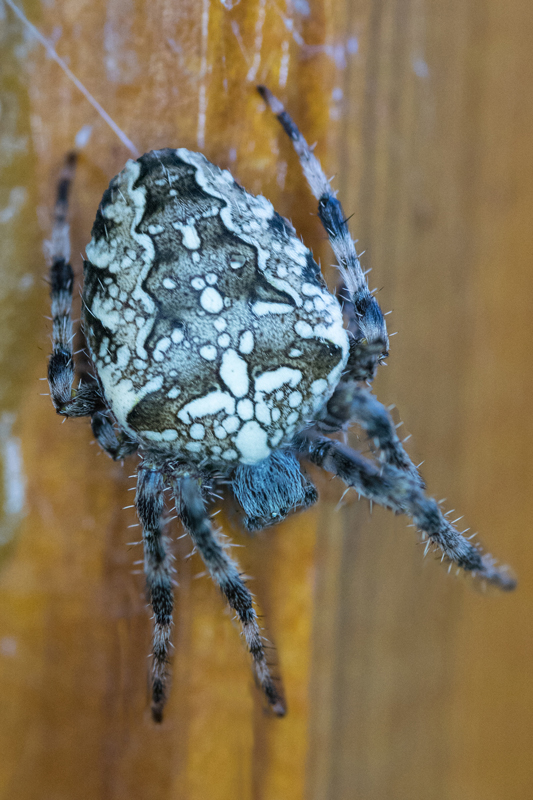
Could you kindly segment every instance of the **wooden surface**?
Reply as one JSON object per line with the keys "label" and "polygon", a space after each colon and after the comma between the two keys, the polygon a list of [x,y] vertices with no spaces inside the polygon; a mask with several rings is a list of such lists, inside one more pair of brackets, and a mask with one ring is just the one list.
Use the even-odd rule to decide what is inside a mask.
{"label": "wooden surface", "polygon": [[338,511],[342,487],[314,472],[323,499],[317,508],[249,541],[227,520],[249,574],[284,677],[290,713],[283,721],[266,717],[237,631],[209,579],[194,577],[203,569],[175,528],[178,580],[173,688],[166,720],[159,729],[150,722],[146,678],[150,625],[135,561],[141,557],[131,508],[134,461],[123,469],[97,451],[86,420],[60,422],[42,388],[49,333],[42,241],[49,235],[54,186],[63,155],[83,125],[93,126],[78,169],[72,204],[72,255],[78,272],[100,195],[130,154],[7,6],[0,17],[1,59],[0,216],[0,448],[3,461],[0,574],[0,798],[7,800],[199,800],[308,798],[312,800],[523,800],[530,795],[533,702],[531,601],[533,596],[531,368],[530,357],[533,233],[532,60],[533,6],[525,0],[468,0],[444,4],[433,0],[292,0],[197,1],[61,0],[53,5],[26,0],[25,12],[139,150],[178,145],[201,150],[252,191],[264,193],[294,225],[327,267],[332,259],[292,150],[254,92],[255,82],[266,82],[285,102],[335,181],[378,294],[394,336],[389,363],[375,383],[382,402],[396,404],[431,492],[455,507],[495,555],[514,566],[521,582],[514,595],[482,594],[423,556],[406,521],[348,498]]}

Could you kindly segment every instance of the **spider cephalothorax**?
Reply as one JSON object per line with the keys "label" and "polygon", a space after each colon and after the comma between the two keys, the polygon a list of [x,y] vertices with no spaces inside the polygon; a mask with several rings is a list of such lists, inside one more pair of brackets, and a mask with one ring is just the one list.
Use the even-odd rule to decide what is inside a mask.
{"label": "spider cephalothorax", "polygon": [[[198,154],[184,149],[152,151],[127,165],[106,190],[95,221],[85,263],[83,292],[85,335],[96,375],[73,390],[72,329],[70,314],[73,276],[68,260],[67,194],[76,157],[70,155],[60,184],[52,246],[51,273],[54,347],[49,366],[50,391],[57,411],[67,416],[90,416],[96,438],[113,459],[139,452],[136,506],[143,529],[147,586],[154,613],[153,682],[153,716],[162,719],[173,604],[170,558],[162,531],[163,490],[172,489],[179,517],[210,572],[239,618],[263,689],[275,713],[284,713],[283,699],[270,674],[251,596],[210,521],[208,487],[221,480],[230,484],[249,530],[261,529],[316,501],[317,491],[301,469],[300,458],[305,458],[336,474],[360,494],[413,519],[425,538],[439,548],[448,561],[508,590],[514,581],[450,524],[435,501],[424,496],[424,484],[398,438],[389,414],[367,388],[388,348],[386,326],[379,306],[369,290],[341,207],[311,150],[277,99],[263,88],[259,89],[293,141],[339,264],[343,308],[329,290],[310,252],[265,198],[247,193],[231,176]],[[350,422],[357,422],[378,447],[379,457],[372,461],[323,434],[343,430]]]}

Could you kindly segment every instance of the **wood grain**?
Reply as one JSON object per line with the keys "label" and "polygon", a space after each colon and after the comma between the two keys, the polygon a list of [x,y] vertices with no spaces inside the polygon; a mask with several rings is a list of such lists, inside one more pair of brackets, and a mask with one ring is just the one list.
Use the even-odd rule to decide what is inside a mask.
{"label": "wood grain", "polygon": [[533,388],[529,358],[533,194],[532,7],[523,0],[438,3],[434,0],[292,0],[188,1],[67,0],[51,5],[26,0],[24,11],[139,150],[178,145],[201,150],[251,191],[264,193],[296,227],[327,269],[332,260],[294,154],[254,91],[255,82],[265,82],[282,97],[334,180],[379,296],[393,332],[391,358],[375,384],[383,403],[395,403],[431,492],[456,507],[495,555],[515,566],[521,583],[514,596],[482,595],[423,556],[404,520],[349,498],[337,509],[342,487],[313,472],[323,499],[317,508],[249,541],[230,516],[226,522],[252,585],[284,678],[290,714],[281,721],[265,715],[237,630],[210,580],[195,577],[203,568],[175,528],[178,580],[173,687],[166,722],[158,729],[149,720],[146,674],[150,635],[141,574],[130,574],[140,556],[131,501],[135,461],[123,468],[99,453],[85,420],[61,422],[42,395],[49,330],[42,242],[49,234],[54,185],[62,160],[83,125],[92,125],[92,135],[81,156],[72,203],[72,253],[77,272],[102,191],[130,154],[7,6],[2,16],[0,244],[0,447],[3,464],[0,570],[0,798],[200,800],[204,798],[346,800],[411,799],[522,800],[530,794],[533,694],[531,687],[533,549],[529,540],[532,428],[529,407]]}

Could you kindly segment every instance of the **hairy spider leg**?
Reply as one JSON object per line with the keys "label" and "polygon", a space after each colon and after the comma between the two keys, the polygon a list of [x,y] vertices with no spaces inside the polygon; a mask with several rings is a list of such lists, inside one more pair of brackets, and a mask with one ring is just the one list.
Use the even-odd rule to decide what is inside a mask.
{"label": "hairy spider leg", "polygon": [[258,86],[258,91],[276,116],[291,140],[298,156],[305,177],[312,192],[318,201],[318,215],[325,229],[338,262],[338,268],[349,296],[347,318],[351,335],[350,355],[346,368],[346,374],[357,380],[372,380],[379,361],[388,355],[388,339],[385,321],[379,305],[369,290],[353,240],[350,235],[345,215],[318,160],[281,102],[264,86]]}
{"label": "hairy spider leg", "polygon": [[377,444],[382,452],[383,460],[407,472],[423,488],[424,484],[416,468],[402,446],[390,417],[383,405],[357,382],[373,379],[378,362],[387,355],[388,340],[384,318],[378,303],[370,292],[340,203],[336,198],[318,160],[297,127],[280,102],[266,87],[258,87],[260,93],[277,117],[290,138],[299,157],[304,174],[314,195],[319,201],[319,216],[325,228],[338,261],[343,284],[341,294],[348,292],[348,299],[344,299],[344,310],[349,330],[352,334],[350,357],[343,377],[319,420],[331,431],[338,430],[349,422],[356,421]]}
{"label": "hairy spider leg", "polygon": [[415,523],[451,562],[505,589],[514,588],[514,581],[505,570],[496,569],[491,555],[484,555],[464,538],[442,514],[436,502],[424,495],[424,483],[396,434],[393,422],[382,404],[357,382],[372,380],[380,360],[387,355],[388,343],[385,322],[379,305],[370,293],[342,208],[310,147],[281,103],[266,87],[258,87],[259,92],[275,114],[292,142],[311,190],[319,202],[319,216],[325,228],[338,261],[339,270],[349,297],[344,307],[349,329],[353,336],[348,364],[344,375],[316,425],[331,431],[341,429],[347,422],[354,421],[361,425],[369,437],[375,440],[382,453],[383,464],[378,467],[347,447],[312,432],[296,437],[296,443],[301,442],[304,453],[315,463],[338,475],[362,495],[382,505],[412,517]]}
{"label": "hairy spider leg", "polygon": [[152,716],[155,722],[162,722],[166,693],[168,652],[173,621],[173,598],[171,558],[163,532],[161,522],[164,506],[164,479],[162,473],[154,467],[144,464],[138,469],[137,486],[135,502],[139,518],[143,528],[144,566],[149,597],[153,612],[152,687]]}
{"label": "hairy spider leg", "polygon": [[90,416],[94,411],[103,407],[103,401],[96,382],[88,381],[73,389],[75,374],[72,348],[73,330],[71,314],[73,285],[73,271],[69,262],[70,250],[68,215],[68,196],[74,174],[77,156],[74,151],[67,155],[59,181],[52,234],[49,244],[51,263],[50,273],[51,295],[51,307],[53,323],[52,343],[53,347],[48,366],[48,379],[52,401],[58,413],[67,416]]}
{"label": "hairy spider leg", "polygon": [[300,435],[298,442],[300,452],[313,463],[341,478],[347,485],[353,488],[361,495],[395,512],[409,516],[420,530],[428,536],[430,541],[440,549],[444,558],[478,578],[485,580],[506,591],[514,589],[516,584],[507,567],[498,568],[492,557],[463,537],[444,516],[435,500],[426,496],[417,480],[407,472],[389,464],[377,466],[347,446],[312,432]]}
{"label": "hairy spider leg", "polygon": [[425,485],[417,469],[406,452],[397,434],[393,420],[387,410],[365,385],[354,381],[346,381],[340,383],[318,418],[317,427],[325,432],[333,432],[344,428],[347,423],[354,422],[361,426],[367,435],[381,451],[382,461],[408,473],[415,482],[423,489]]}
{"label": "hairy spider leg", "polygon": [[136,452],[139,446],[137,442],[133,440],[122,430],[117,430],[107,410],[94,412],[91,418],[91,425],[93,433],[100,446],[115,460],[120,460]]}
{"label": "hairy spider leg", "polygon": [[253,660],[259,683],[274,713],[282,717],[286,711],[283,697],[270,672],[251,595],[243,580],[237,563],[229,557],[220,543],[211,524],[197,480],[187,476],[181,477],[177,474],[172,480],[177,512],[183,524],[205,564],[214,582],[219,586],[229,605],[236,613],[241,623],[245,639]]}
{"label": "hairy spider leg", "polygon": [[90,376],[74,390],[75,366],[72,349],[73,332],[72,317],[73,270],[69,262],[70,250],[68,215],[68,198],[76,166],[77,154],[73,151],[68,154],[59,180],[51,240],[49,244],[51,260],[50,278],[51,290],[51,306],[53,321],[53,350],[48,367],[48,378],[52,400],[57,412],[67,417],[91,416],[92,429],[96,439],[105,451],[114,459],[120,459],[136,451],[139,445],[121,431],[117,432],[112,422],[96,380]]}

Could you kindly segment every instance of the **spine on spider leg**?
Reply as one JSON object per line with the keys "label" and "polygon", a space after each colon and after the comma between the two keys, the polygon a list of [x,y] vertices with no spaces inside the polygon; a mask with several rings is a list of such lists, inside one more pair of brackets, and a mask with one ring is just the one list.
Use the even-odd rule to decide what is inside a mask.
{"label": "spine on spider leg", "polygon": [[274,713],[282,717],[285,712],[284,700],[270,672],[251,594],[243,581],[236,562],[228,556],[218,540],[210,522],[199,487],[191,477],[174,478],[174,490],[177,512],[203,560],[213,580],[217,583],[231,608],[235,611],[241,623],[248,648],[252,656],[258,681]]}
{"label": "spine on spider leg", "polygon": [[162,722],[163,710],[166,700],[167,668],[168,655],[173,617],[173,598],[171,560],[161,528],[161,521],[164,505],[163,501],[164,481],[161,472],[147,467],[140,467],[138,474],[138,481],[135,501],[139,518],[143,527],[144,566],[150,603],[153,609],[152,692],[152,715],[155,722]]}
{"label": "spine on spider leg", "polygon": [[339,477],[361,495],[395,512],[410,516],[416,525],[442,553],[444,558],[478,578],[486,581],[505,591],[513,590],[517,583],[506,567],[498,567],[493,557],[468,541],[444,516],[435,500],[426,496],[419,483],[409,473],[385,463],[380,469],[356,452],[338,442],[316,435],[306,435],[300,438],[300,450],[314,463]]}
{"label": "spine on spider leg", "polygon": [[338,268],[349,296],[345,301],[349,330],[352,336],[349,359],[346,370],[350,377],[359,380],[373,380],[378,362],[388,354],[388,339],[385,321],[379,305],[369,290],[354,243],[349,231],[346,217],[319,162],[296,125],[279,100],[264,86],[257,86],[259,93],[276,116],[292,142],[311,190],[318,201],[318,212],[338,262]]}

